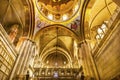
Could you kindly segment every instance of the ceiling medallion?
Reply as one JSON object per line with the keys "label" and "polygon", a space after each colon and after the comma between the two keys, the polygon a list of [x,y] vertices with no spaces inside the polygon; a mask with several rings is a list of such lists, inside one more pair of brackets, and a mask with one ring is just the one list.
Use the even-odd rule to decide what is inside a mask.
{"label": "ceiling medallion", "polygon": [[79,10],[80,4],[80,0],[36,0],[36,5],[39,12],[42,16],[48,20],[56,22],[61,22],[66,21],[70,19],[74,16],[76,15],[76,14]]}

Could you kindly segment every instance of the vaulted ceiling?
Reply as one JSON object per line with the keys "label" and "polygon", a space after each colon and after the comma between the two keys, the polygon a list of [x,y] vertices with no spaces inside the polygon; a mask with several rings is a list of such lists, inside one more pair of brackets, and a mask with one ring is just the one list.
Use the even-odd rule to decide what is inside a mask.
{"label": "vaulted ceiling", "polygon": [[105,21],[109,20],[109,19],[113,13],[117,6],[116,5],[112,0],[1,0],[0,3],[0,22],[4,27],[9,36],[9,29],[10,31],[12,25],[16,24],[19,25],[18,29],[19,31],[16,38],[16,45],[20,37],[27,37],[35,41],[38,47],[38,55],[35,61],[39,60],[43,62],[40,63],[46,63],[44,64],[48,66],[48,61],[50,65],[51,64],[49,67],[55,66],[58,61],[57,65],[58,64],[60,64],[60,66],[66,66],[67,64],[71,65],[72,64],[76,64],[76,57],[78,49],[78,43],[82,42],[82,41],[87,39],[91,40],[91,44],[92,43],[93,33],[92,31],[96,31],[97,27],[103,23]]}
{"label": "vaulted ceiling", "polygon": [[[37,33],[36,32],[35,38],[34,38],[36,42],[39,47],[39,54],[41,59],[42,57],[43,61],[45,57],[46,58],[44,62],[46,62],[46,59],[49,59],[47,56],[50,56],[50,59],[55,59],[56,59],[57,62],[57,59],[56,57],[57,55],[58,57],[58,62],[59,62],[61,63],[59,64],[64,63],[64,59],[67,61],[65,62],[71,61],[71,57],[74,56],[74,46],[72,46],[76,44],[75,43],[77,44],[79,40],[79,36],[74,32],[72,31],[68,28],[62,25],[56,24],[48,26],[47,26],[42,29]],[[51,58],[50,54],[54,56]],[[59,60],[60,55],[61,53],[61,57]],[[56,56],[54,55],[56,54]],[[53,64],[52,62],[51,64]],[[77,45],[76,46],[77,48]]]}

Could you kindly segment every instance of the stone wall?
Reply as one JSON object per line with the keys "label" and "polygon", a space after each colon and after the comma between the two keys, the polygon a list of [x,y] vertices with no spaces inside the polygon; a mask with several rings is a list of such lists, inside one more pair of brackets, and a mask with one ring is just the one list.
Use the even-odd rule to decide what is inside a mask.
{"label": "stone wall", "polygon": [[4,29],[0,23],[0,80],[8,80],[9,78],[9,74],[10,76],[11,72],[13,69],[15,62],[15,61],[17,57],[17,52],[14,45],[11,43],[10,39]]}
{"label": "stone wall", "polygon": [[99,50],[96,54],[98,55],[94,56],[94,61],[95,59],[96,64],[101,80],[109,80],[114,78],[119,75],[120,75],[120,23],[119,23],[116,28],[117,29],[115,29],[110,33],[112,33],[108,39],[107,39],[105,44],[99,48]]}

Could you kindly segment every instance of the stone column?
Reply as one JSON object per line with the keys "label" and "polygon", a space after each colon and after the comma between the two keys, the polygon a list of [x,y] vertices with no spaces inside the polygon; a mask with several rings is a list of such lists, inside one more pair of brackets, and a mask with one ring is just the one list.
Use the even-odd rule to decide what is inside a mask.
{"label": "stone column", "polygon": [[24,65],[24,70],[23,68],[22,74],[26,74],[27,71],[30,66],[33,67],[32,62],[33,64],[33,60],[35,56],[36,52],[35,49],[36,51],[35,47],[36,49],[36,45],[33,41],[31,44],[30,52],[29,50],[29,55],[28,55],[26,60],[25,63],[27,65]]}
{"label": "stone column", "polygon": [[91,54],[91,52],[89,46],[86,41],[79,43],[79,56],[82,60],[82,65],[84,74],[86,78],[94,78],[96,80],[100,80],[99,77],[99,73],[98,75],[97,69],[95,65],[95,63]]}
{"label": "stone column", "polygon": [[13,80],[13,78],[15,78],[17,76],[24,75],[24,77],[26,73],[23,73],[27,71],[26,69],[25,71],[25,68],[27,64],[28,60],[29,62],[29,57],[30,57],[33,51],[32,50],[34,49],[31,49],[35,46],[33,46],[33,42],[30,40],[26,38],[27,39],[24,39],[21,43],[20,45],[19,43],[19,48],[18,52],[19,52],[17,59],[15,63],[14,68],[11,75],[10,74],[10,79],[8,80]]}
{"label": "stone column", "polygon": [[31,54],[32,42],[29,43],[29,48],[27,48],[27,52],[24,54],[26,54],[24,58],[24,62],[22,67],[21,70],[20,74],[25,75],[27,73],[23,73],[27,71],[28,70],[25,70],[26,65],[27,67],[27,62],[30,55]]}

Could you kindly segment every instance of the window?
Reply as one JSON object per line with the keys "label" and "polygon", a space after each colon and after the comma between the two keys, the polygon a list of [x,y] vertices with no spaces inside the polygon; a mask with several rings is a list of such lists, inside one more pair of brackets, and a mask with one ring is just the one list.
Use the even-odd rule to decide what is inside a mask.
{"label": "window", "polygon": [[95,37],[98,43],[102,38],[103,38],[107,31],[107,21],[105,21],[99,28],[98,26],[96,37]]}

